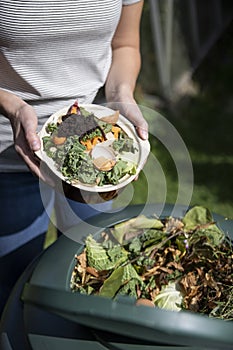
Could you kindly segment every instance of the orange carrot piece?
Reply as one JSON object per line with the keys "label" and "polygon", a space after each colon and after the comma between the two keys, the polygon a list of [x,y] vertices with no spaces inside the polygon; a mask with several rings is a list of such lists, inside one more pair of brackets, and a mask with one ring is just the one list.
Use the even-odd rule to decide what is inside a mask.
{"label": "orange carrot piece", "polygon": [[56,145],[59,145],[64,144],[65,140],[66,142],[66,137],[63,137],[53,136],[52,141],[53,139],[53,143]]}
{"label": "orange carrot piece", "polygon": [[85,145],[86,148],[89,152],[92,148],[92,144],[90,139],[85,140],[87,141],[81,141],[81,143]]}
{"label": "orange carrot piece", "polygon": [[118,139],[119,132],[121,131],[121,128],[116,126],[112,126],[112,129],[111,129],[114,135],[114,138],[117,139]]}
{"label": "orange carrot piece", "polygon": [[97,136],[93,138],[92,141],[92,145],[94,146],[99,143],[103,142],[103,137]]}

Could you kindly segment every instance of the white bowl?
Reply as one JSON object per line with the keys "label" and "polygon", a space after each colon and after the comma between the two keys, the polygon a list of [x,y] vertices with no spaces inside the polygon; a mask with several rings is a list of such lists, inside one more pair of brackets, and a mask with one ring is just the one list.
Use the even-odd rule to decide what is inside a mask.
{"label": "white bowl", "polygon": [[[135,153],[127,152],[121,155],[121,159],[134,162],[137,166],[135,175],[126,175],[120,180],[118,184],[114,185],[105,185],[101,186],[95,185],[90,185],[79,182],[71,183],[68,181],[56,167],[54,162],[51,158],[47,156],[46,152],[43,150],[43,146],[36,154],[42,161],[46,163],[50,170],[63,181],[69,183],[73,187],[79,188],[80,190],[99,193],[113,191],[121,189],[134,180],[142,169],[145,163],[150,151],[150,145],[148,140],[143,140],[137,136],[134,125],[130,121],[120,114],[117,124],[124,130],[129,137],[133,139],[136,149]],[[84,104],[79,106],[84,108],[88,111],[94,114],[97,118],[101,118],[112,114],[116,112],[111,109],[104,106],[93,104]],[[50,123],[56,123],[59,117],[66,114],[70,106],[69,106],[58,111],[50,116],[38,134],[41,140],[45,136],[49,136],[46,130],[47,125]]]}

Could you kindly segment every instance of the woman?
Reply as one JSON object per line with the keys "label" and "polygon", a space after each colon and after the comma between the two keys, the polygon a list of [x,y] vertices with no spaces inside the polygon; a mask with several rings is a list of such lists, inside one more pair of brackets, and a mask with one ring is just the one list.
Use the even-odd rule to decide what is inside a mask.
{"label": "woman", "polygon": [[[0,220],[1,225],[0,232],[0,310],[16,280],[31,260],[42,251],[44,238],[49,222],[49,215],[56,200],[57,219],[62,219],[64,197],[54,192],[50,185],[52,180],[42,172],[38,161],[34,154],[41,146],[37,131],[50,115],[61,108],[70,105],[77,99],[79,103],[92,103],[101,87],[105,87],[106,100],[121,111],[124,115],[134,123],[141,138],[147,139],[147,123],[143,118],[133,96],[136,81],[140,68],[139,31],[143,0],[104,0],[100,1],[88,0],[60,0],[56,2],[48,0],[1,0],[0,5],[0,129],[1,133],[0,150],[0,201],[1,205]],[[69,202],[78,217],[83,219],[99,211],[98,205],[94,208],[85,204]],[[65,229],[66,222],[59,222],[59,228]],[[39,188],[39,179],[46,183]]]}

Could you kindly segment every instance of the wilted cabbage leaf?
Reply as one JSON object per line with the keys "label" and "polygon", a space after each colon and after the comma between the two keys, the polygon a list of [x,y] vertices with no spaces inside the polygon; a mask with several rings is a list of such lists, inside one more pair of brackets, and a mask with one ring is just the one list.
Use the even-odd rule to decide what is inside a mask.
{"label": "wilted cabbage leaf", "polygon": [[118,223],[120,224],[115,225],[114,230],[112,230],[112,233],[119,243],[122,244],[124,239],[129,239],[141,233],[140,229],[160,229],[164,226],[160,219],[153,218],[149,218],[143,215],[138,215],[140,216],[131,219],[126,222]]}
{"label": "wilted cabbage leaf", "polygon": [[213,220],[212,216],[210,212],[207,208],[200,206],[195,206],[188,211],[182,220],[185,226],[185,230],[191,230],[195,229],[198,225],[201,225],[213,222]]}
{"label": "wilted cabbage leaf", "polygon": [[120,263],[124,262],[127,258],[127,253],[123,248],[119,247],[115,247],[108,249],[108,250],[104,248],[102,244],[98,243],[91,235],[89,235],[86,240],[86,246],[87,260],[89,265],[99,271],[105,270],[109,270],[114,268]]}
{"label": "wilted cabbage leaf", "polygon": [[196,230],[192,234],[190,240],[193,242],[201,237],[205,237],[210,245],[214,246],[218,246],[224,238],[225,236],[224,232],[220,230],[216,224],[214,223],[212,215],[208,209],[200,206],[195,206],[188,211],[182,220],[184,224],[184,229],[186,232],[192,230]]}
{"label": "wilted cabbage leaf", "polygon": [[[200,229],[195,232],[194,236],[199,237],[199,240],[201,236],[204,237],[206,237],[207,241],[211,246],[216,247],[221,243],[225,236],[223,232],[214,224],[213,224],[208,227],[209,228],[204,229]],[[192,238],[189,240],[192,241]]]}
{"label": "wilted cabbage leaf", "polygon": [[133,280],[134,282],[134,286],[135,288],[138,283],[141,283],[141,279],[131,264],[127,264],[127,265],[119,267],[115,270],[113,272],[104,282],[102,287],[101,288],[99,295],[113,298],[117,292],[121,287],[126,285],[128,283]]}
{"label": "wilted cabbage leaf", "polygon": [[181,307],[183,299],[182,293],[178,290],[177,285],[177,283],[173,282],[171,282],[166,285],[162,286],[160,293],[157,295],[154,301],[155,303],[158,307],[174,311],[179,311],[183,308]]}

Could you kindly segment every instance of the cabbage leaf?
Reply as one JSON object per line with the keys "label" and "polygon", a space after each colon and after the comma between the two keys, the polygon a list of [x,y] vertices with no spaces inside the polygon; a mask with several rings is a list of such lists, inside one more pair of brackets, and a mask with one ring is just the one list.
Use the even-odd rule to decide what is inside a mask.
{"label": "cabbage leaf", "polygon": [[182,294],[178,288],[176,282],[171,282],[166,285],[162,286],[160,293],[156,296],[154,301],[156,306],[166,309],[174,311],[180,311],[182,308],[182,304],[183,298]]}

